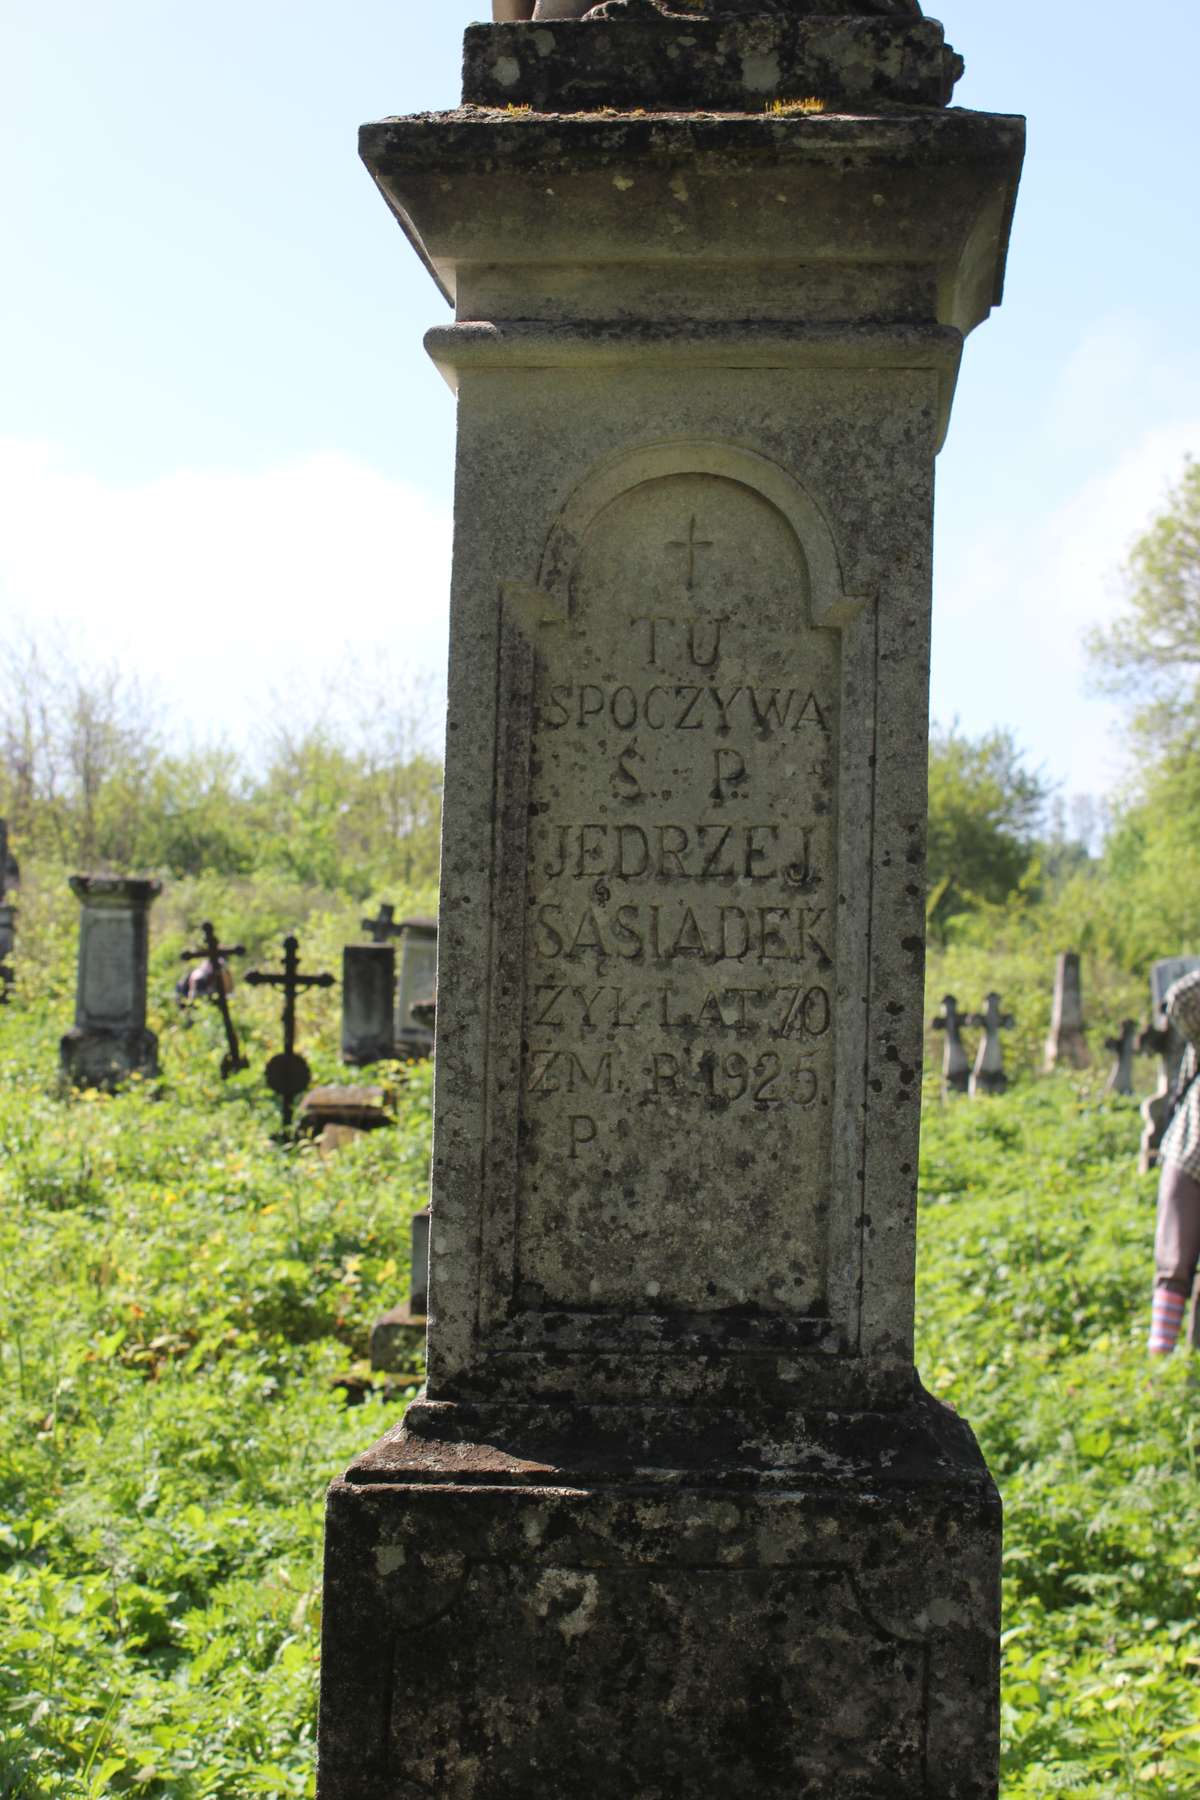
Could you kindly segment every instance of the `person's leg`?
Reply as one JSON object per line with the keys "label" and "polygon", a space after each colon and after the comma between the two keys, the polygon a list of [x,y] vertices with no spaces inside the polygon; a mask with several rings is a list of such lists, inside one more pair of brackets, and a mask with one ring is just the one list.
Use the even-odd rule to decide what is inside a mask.
{"label": "person's leg", "polygon": [[1174,1351],[1192,1290],[1200,1254],[1200,1183],[1174,1164],[1164,1164],[1160,1179],[1155,1251],[1156,1274],[1149,1348],[1152,1354],[1167,1355]]}

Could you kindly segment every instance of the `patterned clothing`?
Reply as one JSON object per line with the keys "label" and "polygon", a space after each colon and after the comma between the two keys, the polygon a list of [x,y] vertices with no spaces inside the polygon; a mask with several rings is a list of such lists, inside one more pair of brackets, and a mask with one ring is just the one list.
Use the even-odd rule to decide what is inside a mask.
{"label": "patterned clothing", "polygon": [[1200,971],[1179,979],[1167,992],[1164,1007],[1169,1021],[1188,1043],[1178,1082],[1181,1089],[1191,1082],[1184,1101],[1176,1113],[1163,1140],[1160,1155],[1161,1162],[1182,1169],[1195,1180],[1200,1180],[1200,1081],[1193,1080],[1200,1066]]}

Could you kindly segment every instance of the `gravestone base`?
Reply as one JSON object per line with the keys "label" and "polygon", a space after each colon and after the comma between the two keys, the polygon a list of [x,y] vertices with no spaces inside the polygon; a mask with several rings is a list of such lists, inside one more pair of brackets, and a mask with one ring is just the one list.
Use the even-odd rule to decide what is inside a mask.
{"label": "gravestone base", "polygon": [[96,1027],[84,1028],[75,1026],[60,1039],[60,1061],[63,1078],[67,1085],[80,1090],[114,1090],[135,1075],[154,1078],[159,1072],[157,1036],[147,1028],[106,1031]]}
{"label": "gravestone base", "polygon": [[680,1417],[674,1468],[641,1460],[645,1438],[671,1424],[657,1409],[575,1421],[568,1409],[535,1441],[530,1412],[497,1432],[498,1416],[421,1403],[332,1487],[328,1506],[319,1793],[323,1800],[529,1800],[669,1800],[719,1792],[736,1800],[993,1800],[997,1790],[997,1685],[1001,1501],[967,1425],[924,1395],[902,1412],[777,1419],[758,1432],[727,1418]]}

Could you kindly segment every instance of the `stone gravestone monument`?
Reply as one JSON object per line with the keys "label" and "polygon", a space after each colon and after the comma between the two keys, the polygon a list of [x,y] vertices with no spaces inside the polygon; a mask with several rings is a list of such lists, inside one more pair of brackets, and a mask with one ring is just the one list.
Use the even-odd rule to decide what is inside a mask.
{"label": "stone gravestone monument", "polygon": [[[828,0],[820,19],[777,5],[760,20],[682,19],[645,7],[588,20],[474,27],[467,35],[465,111],[367,126],[362,152],[394,214],[458,313],[426,341],[458,395],[460,432],[445,802],[427,1388],[397,1428],[357,1459],[329,1493],[319,1783],[320,1800],[652,1800],[719,1793],[731,1800],[994,1800],[997,1790],[1000,1501],[967,1424],[923,1393],[913,1368],[915,1200],[922,1055],[927,716],[933,474],[965,336],[997,303],[1024,139],[1020,120],[946,110],[929,96],[954,63],[933,21],[862,18]],[[654,82],[669,86],[723,112],[653,111]],[[764,112],[769,98],[819,93],[829,112]]]}
{"label": "stone gravestone monument", "polygon": [[1087,1044],[1083,1010],[1081,960],[1076,952],[1066,952],[1057,958],[1051,1029],[1045,1047],[1044,1070],[1047,1074],[1063,1064],[1075,1069],[1085,1069],[1091,1066],[1091,1055]]}
{"label": "stone gravestone monument", "polygon": [[1009,1083],[1005,1067],[1002,1032],[1015,1026],[1014,1016],[1001,1012],[1001,996],[993,992],[986,997],[984,1012],[970,1016],[968,1023],[983,1030],[984,1035],[980,1042],[970,1080],[969,1091],[972,1098],[1000,1094],[1007,1090]]}
{"label": "stone gravestone monument", "polygon": [[1166,1126],[1171,1097],[1175,1088],[1186,1047],[1183,1039],[1168,1021],[1164,1009],[1165,998],[1171,986],[1185,975],[1200,970],[1200,957],[1173,957],[1159,960],[1151,969],[1151,1022],[1138,1038],[1137,1047],[1140,1053],[1159,1055],[1159,1079],[1156,1091],[1141,1104],[1143,1129],[1140,1146],[1139,1168],[1146,1173],[1157,1166],[1159,1149]]}
{"label": "stone gravestone monument", "polygon": [[944,1034],[942,1097],[968,1093],[971,1067],[961,1035],[963,1017],[959,1012],[956,996],[946,995],[943,1000],[941,1014],[932,1021],[932,1029]]}
{"label": "stone gravestone monument", "polygon": [[1115,1059],[1105,1085],[1105,1093],[1117,1096],[1130,1096],[1134,1093],[1133,1074],[1133,1061],[1137,1046],[1138,1034],[1136,1023],[1133,1019],[1124,1019],[1119,1036],[1106,1038],[1104,1047],[1112,1053]]}
{"label": "stone gravestone monument", "polygon": [[384,944],[346,946],[343,951],[341,1048],[343,1061],[351,1066],[365,1066],[391,1058],[396,1054],[395,1031],[396,960],[394,947]]}
{"label": "stone gravestone monument", "polygon": [[158,1071],[157,1038],[147,1027],[148,928],[150,907],[162,890],[160,881],[100,876],[74,876],[69,885],[81,905],[75,1026],[61,1039],[61,1065],[66,1081],[78,1088],[112,1089],[135,1073],[152,1076]]}
{"label": "stone gravestone monument", "polygon": [[425,1057],[433,1053],[434,1035],[428,1023],[413,1012],[434,990],[437,976],[438,924],[434,918],[413,917],[400,922],[400,968],[396,999],[396,1053],[402,1056]]}
{"label": "stone gravestone monument", "polygon": [[15,949],[17,909],[6,900],[9,877],[9,850],[7,821],[0,818],[0,1003],[7,1002],[15,977],[10,959]]}

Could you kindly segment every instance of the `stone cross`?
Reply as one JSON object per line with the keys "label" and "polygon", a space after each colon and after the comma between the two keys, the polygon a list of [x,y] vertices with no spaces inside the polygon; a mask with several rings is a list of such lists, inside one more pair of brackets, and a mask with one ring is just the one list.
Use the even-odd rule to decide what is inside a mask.
{"label": "stone cross", "polygon": [[306,1060],[296,1052],[296,999],[300,993],[315,988],[329,988],[335,984],[335,977],[329,973],[309,974],[300,972],[298,939],[291,935],[284,940],[283,973],[252,970],[246,977],[247,985],[280,987],[283,993],[282,1021],[284,1040],[283,1052],[269,1060],[265,1073],[267,1084],[280,1099],[284,1130],[292,1124],[295,1102],[310,1084],[311,1072]]}
{"label": "stone cross", "polygon": [[1124,1019],[1119,1036],[1105,1038],[1104,1048],[1113,1053],[1116,1060],[1105,1084],[1105,1092],[1113,1095],[1128,1096],[1133,1094],[1133,1059],[1137,1048],[1138,1032],[1136,1022],[1131,1019]]}
{"label": "stone cross", "polygon": [[1091,1066],[1091,1055],[1087,1045],[1083,1011],[1081,961],[1077,952],[1065,952],[1058,957],[1056,971],[1051,1029],[1045,1046],[1044,1071],[1049,1073],[1063,1064],[1075,1069],[1085,1069]]}
{"label": "stone cross", "polygon": [[933,1030],[945,1033],[943,1060],[943,1096],[968,1093],[971,1066],[961,1036],[962,1019],[955,995],[946,995],[943,1000],[941,1013],[931,1022]]}
{"label": "stone cross", "polygon": [[205,921],[202,926],[203,946],[182,952],[180,959],[191,963],[201,958],[206,959],[213,974],[208,993],[217,1006],[225,1033],[227,1048],[220,1066],[222,1080],[251,1067],[243,1055],[229,1004],[228,993],[222,976],[231,957],[245,955],[245,949],[243,945],[224,946],[212,923]]}
{"label": "stone cross", "polygon": [[1177,980],[1200,969],[1200,958],[1182,956],[1159,960],[1151,969],[1151,1021],[1138,1037],[1137,1049],[1140,1054],[1155,1054],[1160,1058],[1157,1090],[1143,1102],[1140,1109],[1143,1123],[1138,1166],[1144,1173],[1157,1166],[1162,1138],[1166,1128],[1171,1102],[1186,1048],[1185,1042],[1169,1023],[1164,1008],[1166,995]]}
{"label": "stone cross", "polygon": [[[1024,137],[1017,121],[943,108],[954,58],[933,20],[718,8],[703,28],[609,5],[587,20],[470,27],[462,110],[368,125],[360,141],[370,173],[456,314],[425,341],[458,396],[458,455],[439,953],[426,1394],[332,1486],[327,1511],[319,1800],[454,1794],[475,1800],[609,1800],[718,1794],[729,1800],[994,1800],[998,1785],[1000,1500],[969,1428],[922,1389],[914,1369],[915,1227],[924,1026],[925,778],[934,471],[965,337],[997,301]],[[772,92],[826,97],[829,116],[765,112]]]}
{"label": "stone cross", "polygon": [[362,919],[361,924],[363,930],[369,932],[373,943],[377,945],[384,945],[401,935],[404,929],[404,924],[395,921],[395,906],[390,903],[381,903],[378,915],[373,919]]}
{"label": "stone cross", "polygon": [[395,1056],[396,954],[393,945],[376,942],[370,945],[345,946],[343,952],[342,1003],[342,1058],[345,1063],[355,1066],[367,1066]]}
{"label": "stone cross", "polygon": [[64,1078],[73,1087],[112,1090],[133,1075],[152,1075],[158,1072],[158,1041],[147,1025],[148,929],[150,907],[161,892],[161,882],[103,876],[74,876],[69,883],[81,907],[75,1025],[61,1040],[60,1055]]}
{"label": "stone cross", "polygon": [[985,1034],[979,1046],[969,1088],[971,1097],[994,1095],[1004,1093],[1009,1085],[1004,1063],[1002,1031],[1015,1027],[1014,1015],[1001,1013],[1000,995],[993,992],[986,997],[984,1012],[970,1016],[968,1023],[983,1030]]}

